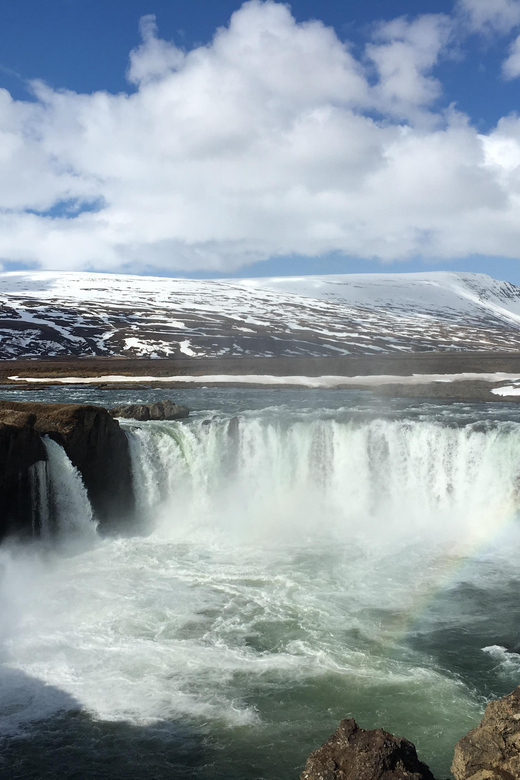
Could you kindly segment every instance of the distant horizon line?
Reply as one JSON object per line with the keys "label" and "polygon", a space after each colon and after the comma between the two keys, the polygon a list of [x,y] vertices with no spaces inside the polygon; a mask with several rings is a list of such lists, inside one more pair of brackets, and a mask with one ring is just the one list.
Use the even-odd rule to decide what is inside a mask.
{"label": "distant horizon line", "polygon": [[330,277],[389,276],[405,276],[458,275],[485,276],[495,280],[518,284],[507,279],[502,279],[486,271],[474,271],[463,269],[455,269],[451,270],[443,269],[437,270],[411,271],[399,270],[377,271],[373,270],[361,271],[338,271],[286,273],[261,273],[253,275],[228,274],[202,275],[190,275],[185,272],[160,274],[156,271],[152,272],[141,272],[124,270],[103,270],[81,269],[82,270],[29,268],[21,269],[0,269],[0,276],[23,274],[85,275],[135,277],[179,280],[188,281],[222,281],[266,279],[313,278]]}

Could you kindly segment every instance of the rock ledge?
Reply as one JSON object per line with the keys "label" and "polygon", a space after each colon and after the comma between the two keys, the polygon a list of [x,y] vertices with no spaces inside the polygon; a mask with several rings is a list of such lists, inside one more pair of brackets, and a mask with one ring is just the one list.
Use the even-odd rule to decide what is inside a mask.
{"label": "rock ledge", "polygon": [[394,736],[381,729],[371,731],[360,729],[353,718],[341,720],[339,728],[324,744],[309,756],[304,770],[300,776],[300,780],[435,780],[428,767],[418,759],[414,745],[406,739]]}
{"label": "rock ledge", "polygon": [[176,404],[170,400],[165,400],[147,404],[140,404],[122,405],[109,410],[111,416],[117,418],[123,418],[134,419],[139,421],[158,420],[174,420],[187,418],[189,415],[189,411],[188,407]]}
{"label": "rock ledge", "polygon": [[518,780],[520,776],[520,685],[516,690],[500,699],[489,702],[482,721],[476,728],[472,730],[457,743],[451,770],[457,780]]}

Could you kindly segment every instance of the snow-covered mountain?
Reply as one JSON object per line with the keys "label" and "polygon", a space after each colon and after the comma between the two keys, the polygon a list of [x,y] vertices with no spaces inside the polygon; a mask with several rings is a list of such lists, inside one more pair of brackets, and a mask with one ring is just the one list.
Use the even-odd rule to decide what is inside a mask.
{"label": "snow-covered mountain", "polygon": [[125,275],[64,272],[21,272],[0,273],[0,359],[43,356],[79,355],[172,357],[176,355],[213,356],[266,356],[287,355],[318,356],[428,350],[520,350],[520,287],[480,274],[454,273],[395,274],[370,274],[201,281]]}

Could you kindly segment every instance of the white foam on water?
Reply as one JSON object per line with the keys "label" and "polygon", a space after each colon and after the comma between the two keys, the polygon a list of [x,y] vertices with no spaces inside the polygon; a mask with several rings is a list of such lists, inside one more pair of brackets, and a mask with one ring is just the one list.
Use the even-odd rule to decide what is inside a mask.
{"label": "white foam on water", "polygon": [[500,673],[509,679],[513,675],[518,675],[520,672],[520,654],[507,649],[500,645],[493,645],[482,648],[482,652],[488,655],[497,663]]}
{"label": "white foam on water", "polygon": [[[313,679],[334,677],[340,686],[355,688],[396,685],[405,691],[424,684],[433,689],[433,698],[465,696],[463,685],[417,663],[388,659],[381,644],[376,654],[342,643],[345,626],[367,628],[356,614],[364,606],[363,588],[347,596],[338,593],[337,565],[333,576],[322,576],[312,558],[308,572],[292,556],[262,555],[242,549],[241,564],[234,563],[231,549],[178,546],[161,539],[106,541],[94,551],[68,560],[54,561],[52,567],[32,573],[16,599],[16,614],[3,642],[9,659],[3,669],[44,683],[35,696],[33,685],[19,686],[19,699],[12,695],[9,710],[0,721],[3,730],[49,715],[53,710],[83,708],[102,720],[119,720],[142,724],[181,718],[216,720],[233,727],[258,724],[262,718],[251,698],[251,689],[306,685]],[[18,572],[10,569],[2,585],[3,598],[17,586]]]}

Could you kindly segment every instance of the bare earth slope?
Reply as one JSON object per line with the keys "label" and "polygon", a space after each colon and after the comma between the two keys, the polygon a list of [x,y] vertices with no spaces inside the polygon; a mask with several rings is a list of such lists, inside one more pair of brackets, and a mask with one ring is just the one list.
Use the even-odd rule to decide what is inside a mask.
{"label": "bare earth slope", "polygon": [[449,273],[352,275],[229,280],[192,280],[66,272],[16,272],[0,274],[0,360],[30,357],[83,356],[174,358],[179,357],[317,357],[427,351],[520,351],[520,287],[479,274]]}

